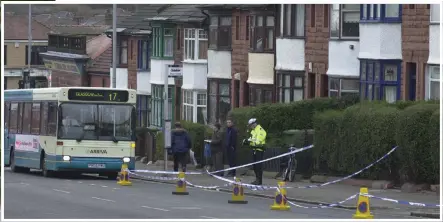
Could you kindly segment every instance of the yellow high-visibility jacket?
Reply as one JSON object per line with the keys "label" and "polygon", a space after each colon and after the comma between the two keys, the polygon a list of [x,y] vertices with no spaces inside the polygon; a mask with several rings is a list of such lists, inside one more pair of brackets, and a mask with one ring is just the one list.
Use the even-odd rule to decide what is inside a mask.
{"label": "yellow high-visibility jacket", "polygon": [[255,150],[264,151],[264,146],[266,143],[266,138],[267,134],[265,130],[259,125],[257,125],[250,133],[251,135],[249,139],[250,144],[249,145]]}

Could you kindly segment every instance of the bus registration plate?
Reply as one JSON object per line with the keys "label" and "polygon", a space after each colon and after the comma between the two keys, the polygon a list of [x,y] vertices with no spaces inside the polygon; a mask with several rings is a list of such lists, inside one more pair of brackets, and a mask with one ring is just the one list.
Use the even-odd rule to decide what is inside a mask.
{"label": "bus registration plate", "polygon": [[88,168],[100,168],[101,169],[106,168],[106,165],[104,164],[88,164]]}

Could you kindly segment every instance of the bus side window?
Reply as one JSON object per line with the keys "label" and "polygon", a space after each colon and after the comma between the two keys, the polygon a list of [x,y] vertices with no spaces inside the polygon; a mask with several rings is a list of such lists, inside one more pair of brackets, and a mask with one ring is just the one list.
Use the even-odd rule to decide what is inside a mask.
{"label": "bus side window", "polygon": [[58,116],[57,111],[57,103],[55,102],[49,102],[48,107],[48,123],[47,134],[51,136],[55,136],[56,134],[57,120]]}
{"label": "bus side window", "polygon": [[20,103],[18,103],[18,109],[17,113],[18,117],[17,125],[17,129],[16,133],[19,134],[23,133],[22,132],[22,128],[23,116],[23,111],[24,103],[22,102]]}
{"label": "bus side window", "polygon": [[5,102],[5,107],[4,109],[5,113],[4,117],[5,129],[7,129],[9,125],[10,108],[10,102]]}
{"label": "bus side window", "polygon": [[48,116],[48,102],[42,102],[41,113],[41,123],[40,130],[41,128],[40,135],[47,135]]}
{"label": "bus side window", "polygon": [[40,103],[33,103],[32,106],[32,112],[31,129],[31,134],[38,135],[40,134],[40,109],[41,111]]}
{"label": "bus side window", "polygon": [[18,103],[11,103],[10,106],[10,113],[9,128],[9,132],[10,134],[14,134],[17,133],[17,129],[18,111]]}
{"label": "bus side window", "polygon": [[30,134],[31,128],[31,119],[32,103],[26,102],[25,104],[24,102],[23,119],[23,123],[22,134]]}

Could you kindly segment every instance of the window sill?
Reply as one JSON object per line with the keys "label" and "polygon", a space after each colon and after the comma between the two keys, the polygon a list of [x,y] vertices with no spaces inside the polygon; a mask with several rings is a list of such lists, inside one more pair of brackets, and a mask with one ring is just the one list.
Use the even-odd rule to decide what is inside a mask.
{"label": "window sill", "polygon": [[303,40],[307,37],[303,36],[280,36],[276,38],[279,39],[298,39]]}
{"label": "window sill", "polygon": [[195,64],[207,64],[207,60],[183,60],[182,63]]}
{"label": "window sill", "polygon": [[144,72],[149,72],[152,70],[148,69],[137,69],[137,71]]}
{"label": "window sill", "polygon": [[172,57],[151,57],[151,59],[158,60],[174,60],[174,58]]}
{"label": "window sill", "polygon": [[209,47],[208,50],[221,51],[232,51],[232,48],[230,47]]}
{"label": "window sill", "polygon": [[359,37],[330,37],[330,39],[328,40],[333,41],[359,41]]}
{"label": "window sill", "polygon": [[118,68],[128,68],[128,64],[119,64],[115,67]]}
{"label": "window sill", "polygon": [[430,25],[440,25],[440,21],[430,21]]}
{"label": "window sill", "polygon": [[260,53],[271,54],[275,54],[275,51],[273,50],[264,50],[264,51],[262,50],[258,51],[260,50],[255,50],[251,49],[250,48],[249,53]]}
{"label": "window sill", "polygon": [[401,18],[386,18],[382,19],[373,19],[369,20],[365,19],[360,19],[360,23],[402,23]]}

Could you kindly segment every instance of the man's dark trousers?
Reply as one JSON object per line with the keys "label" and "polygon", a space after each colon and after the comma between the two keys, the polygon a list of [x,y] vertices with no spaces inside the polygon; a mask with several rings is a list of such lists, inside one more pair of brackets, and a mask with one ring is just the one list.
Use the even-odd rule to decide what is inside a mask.
{"label": "man's dark trousers", "polygon": [[[254,164],[253,167],[256,178],[256,182],[258,182],[261,186],[262,182],[262,178],[263,172],[262,163],[257,163],[259,164]],[[263,151],[255,150],[253,152],[253,162],[257,162],[263,160],[264,154],[264,152]]]}
{"label": "man's dark trousers", "polygon": [[188,152],[178,152],[173,154],[174,167],[174,171],[177,172],[178,172],[179,164],[181,165],[183,173],[184,172],[186,172],[186,169]]}

